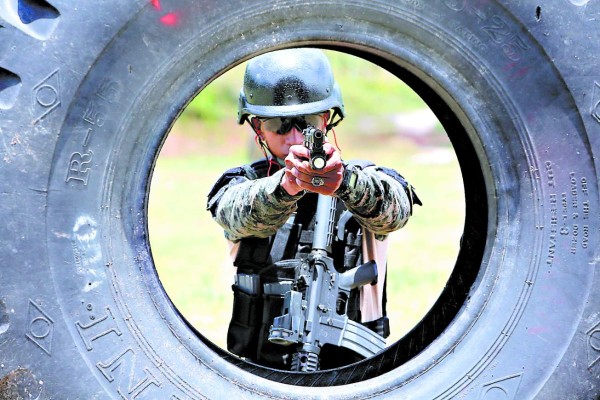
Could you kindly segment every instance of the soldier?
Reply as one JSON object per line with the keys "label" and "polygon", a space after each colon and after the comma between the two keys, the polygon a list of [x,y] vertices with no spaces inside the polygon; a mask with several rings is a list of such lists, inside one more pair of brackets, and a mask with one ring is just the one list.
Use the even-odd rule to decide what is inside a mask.
{"label": "soldier", "polygon": [[[282,297],[263,292],[263,284],[286,278],[286,268],[273,267],[278,261],[296,258],[310,252],[317,194],[336,196],[340,201],[337,216],[346,208],[354,217],[345,222],[345,239],[335,244],[332,251],[336,269],[343,271],[367,261],[377,261],[379,277],[376,283],[352,290],[347,316],[385,337],[389,336],[389,322],[386,315],[385,294],[387,235],[405,225],[412,212],[413,204],[421,204],[410,185],[395,171],[366,161],[346,162],[342,160],[339,150],[327,141],[324,146],[328,161],[323,169],[312,170],[308,161],[308,151],[303,145],[302,130],[311,125],[327,133],[345,117],[341,94],[326,57],[321,50],[302,48],[276,51],[259,56],[248,62],[239,99],[238,122],[250,124],[265,155],[262,160],[226,171],[215,184],[208,196],[207,208],[217,223],[223,227],[237,271],[234,286],[234,306],[227,339],[228,348],[232,353],[269,367],[288,369],[291,349],[266,341],[274,317],[281,314]],[[321,353],[321,368],[325,369],[347,364],[360,358],[344,348],[324,348]]]}

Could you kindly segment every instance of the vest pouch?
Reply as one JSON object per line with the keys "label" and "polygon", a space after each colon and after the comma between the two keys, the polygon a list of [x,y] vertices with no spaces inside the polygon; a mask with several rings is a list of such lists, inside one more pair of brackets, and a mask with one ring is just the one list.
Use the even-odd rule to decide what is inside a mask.
{"label": "vest pouch", "polygon": [[272,343],[268,340],[270,328],[273,323],[273,319],[281,314],[283,303],[283,298],[279,295],[265,295],[263,309],[263,318],[259,332],[257,353],[257,361],[261,364],[273,368],[284,369],[288,369],[291,358],[291,352],[295,351],[295,346],[284,346]]}
{"label": "vest pouch", "polygon": [[262,312],[263,304],[262,296],[249,294],[236,285],[233,285],[233,307],[232,316],[227,335],[227,347],[229,351],[239,356],[254,359],[257,353],[257,344],[262,320],[261,316]]}
{"label": "vest pouch", "polygon": [[284,296],[287,291],[291,290],[296,268],[302,263],[302,260],[296,259],[285,259],[277,262],[268,268],[261,271],[261,276],[263,284],[263,303],[262,318],[260,330],[258,337],[257,360],[260,364],[273,368],[284,369],[289,369],[289,365],[291,358],[291,353],[295,351],[295,346],[284,346],[272,343],[268,340],[270,328],[273,323],[274,318],[282,315],[284,299]]}

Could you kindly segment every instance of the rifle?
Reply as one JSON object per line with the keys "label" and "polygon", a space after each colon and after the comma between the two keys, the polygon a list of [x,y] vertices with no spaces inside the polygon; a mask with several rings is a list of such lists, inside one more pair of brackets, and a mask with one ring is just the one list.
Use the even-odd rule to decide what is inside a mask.
{"label": "rifle", "polygon": [[[379,335],[347,317],[347,302],[351,289],[373,282],[377,277],[377,264],[371,261],[341,273],[336,271],[331,254],[331,247],[335,232],[336,198],[319,194],[311,253],[296,266],[294,282],[281,284],[280,293],[285,293],[281,316],[275,317],[269,332],[268,341],[282,345],[296,345],[296,350],[292,355],[291,370],[308,372],[319,370],[319,355],[323,345],[330,344],[350,349],[366,357],[373,356],[385,347],[385,340]],[[337,239],[344,240],[344,222],[350,214],[347,210],[340,218],[337,229]]]}

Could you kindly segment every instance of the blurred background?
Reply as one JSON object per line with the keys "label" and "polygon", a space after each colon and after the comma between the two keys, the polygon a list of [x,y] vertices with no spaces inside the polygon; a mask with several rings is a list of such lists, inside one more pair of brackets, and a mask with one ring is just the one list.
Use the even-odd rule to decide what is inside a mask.
{"label": "blurred background", "polygon": [[[465,216],[465,205],[462,178],[455,154],[445,132],[427,105],[403,82],[383,69],[365,60],[339,52],[326,51],[343,94],[347,117],[334,131],[344,159],[368,159],[378,164],[396,169],[414,186],[424,205],[414,209],[413,217],[403,229],[392,234],[388,264],[387,305],[392,334],[387,340],[388,346],[401,338],[423,317],[436,300],[450,275],[456,259]],[[231,314],[232,300],[233,267],[222,231],[206,210],[206,197],[211,187],[225,170],[253,161],[261,156],[249,126],[236,124],[237,101],[242,83],[245,63],[227,72],[208,85],[188,106],[174,125],[160,153],[151,182],[148,219],[152,254],[160,279],[173,303],[195,328],[216,344],[225,349],[227,328]]]}

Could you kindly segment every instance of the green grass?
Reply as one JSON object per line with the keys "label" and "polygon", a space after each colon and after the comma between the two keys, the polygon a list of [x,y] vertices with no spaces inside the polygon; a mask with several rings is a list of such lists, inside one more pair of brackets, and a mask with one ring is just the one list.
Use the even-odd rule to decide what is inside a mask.
{"label": "green grass", "polygon": [[[344,159],[364,158],[398,170],[415,186],[424,206],[415,208],[413,216],[405,228],[392,234],[388,267],[388,311],[392,325],[392,334],[387,343],[393,343],[420,320],[435,301],[443,287],[455,262],[464,219],[464,202],[462,181],[456,159],[444,133],[438,128],[424,137],[412,137],[398,131],[390,117],[426,107],[417,95],[396,78],[369,63],[344,55],[333,53],[331,57],[335,72],[343,92],[349,117],[335,130]],[[162,283],[175,305],[197,329],[219,346],[224,347],[227,327],[231,313],[233,269],[222,231],[205,210],[207,192],[224,170],[247,162],[258,154],[252,144],[249,128],[236,125],[237,100],[243,69],[237,68],[215,81],[194,100],[173,129],[158,160],[152,180],[149,207],[149,228],[153,257]]]}

